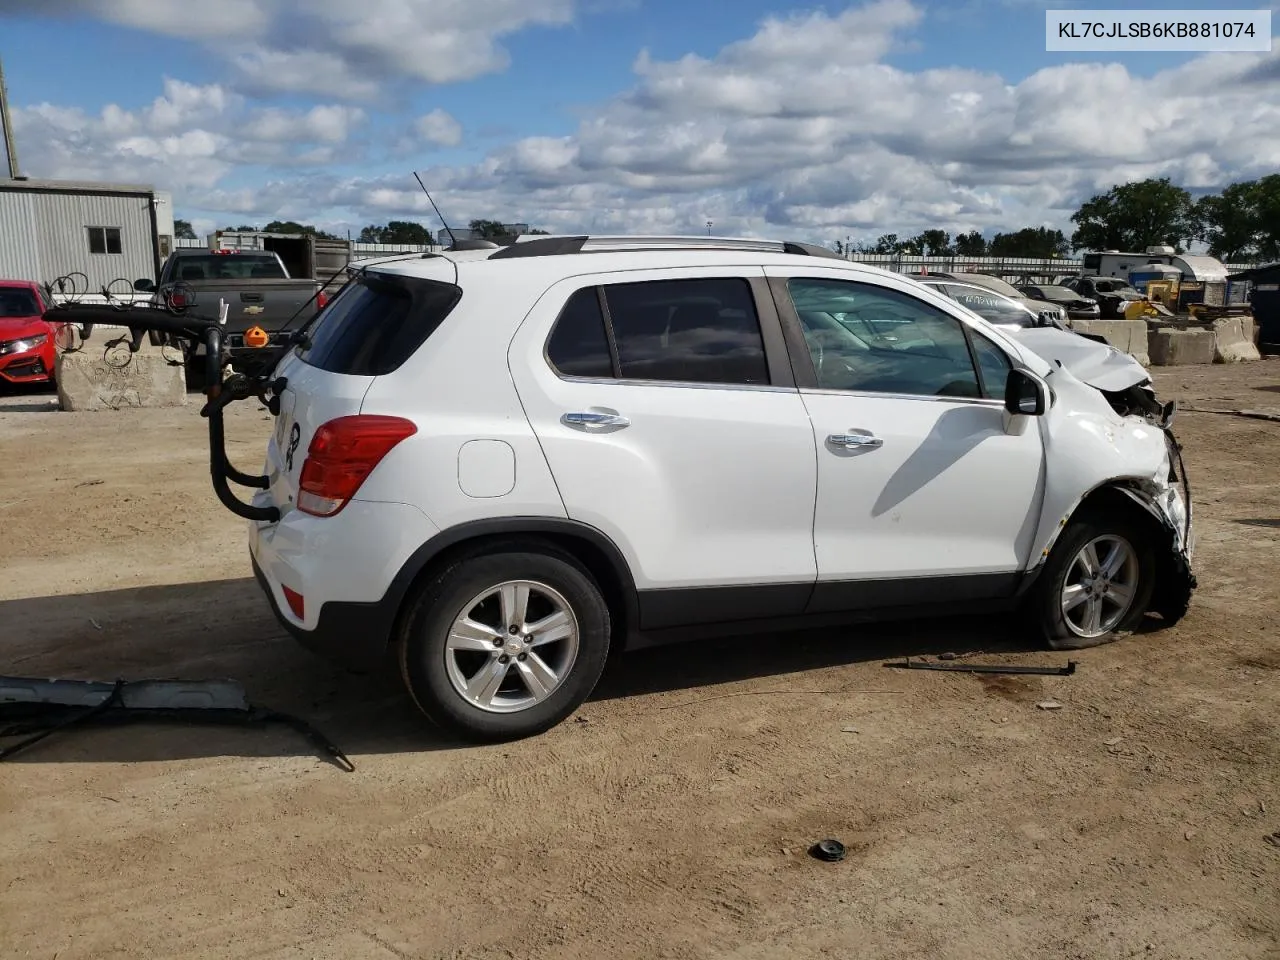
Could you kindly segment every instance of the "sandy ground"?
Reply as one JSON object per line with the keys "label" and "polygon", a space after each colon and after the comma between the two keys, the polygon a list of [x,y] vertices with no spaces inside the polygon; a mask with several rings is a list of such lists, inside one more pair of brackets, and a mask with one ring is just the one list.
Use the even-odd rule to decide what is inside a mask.
{"label": "sandy ground", "polygon": [[[242,525],[213,499],[198,409],[66,415],[42,395],[0,398],[0,672],[87,677],[238,677],[259,702],[310,718],[353,756],[356,772],[338,771],[290,730],[157,727],[68,731],[0,767],[0,956],[51,958],[814,958],[1259,958],[1280,956],[1280,849],[1264,839],[1280,829],[1280,485],[1280,424],[1191,412],[1179,416],[1198,507],[1200,592],[1179,627],[1080,654],[1074,677],[991,678],[881,669],[903,653],[984,650],[1014,662],[1062,661],[1024,648],[1010,623],[981,621],[932,622],[670,648],[621,657],[579,716],[538,739],[489,749],[452,745],[419,722],[392,678],[350,676],[321,663],[280,632],[250,578]],[[1280,409],[1280,360],[1241,366],[1167,370],[1157,375],[1162,393],[1206,407]],[[231,426],[240,466],[255,467],[269,423],[245,404]],[[851,851],[842,864],[819,863],[804,851],[822,837],[840,837]]]}

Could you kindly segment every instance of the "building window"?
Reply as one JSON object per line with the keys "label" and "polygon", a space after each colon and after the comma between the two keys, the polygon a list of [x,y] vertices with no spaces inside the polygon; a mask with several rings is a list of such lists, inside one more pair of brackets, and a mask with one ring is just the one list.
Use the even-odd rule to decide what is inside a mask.
{"label": "building window", "polygon": [[112,227],[87,227],[90,253],[93,254],[122,254],[120,228]]}

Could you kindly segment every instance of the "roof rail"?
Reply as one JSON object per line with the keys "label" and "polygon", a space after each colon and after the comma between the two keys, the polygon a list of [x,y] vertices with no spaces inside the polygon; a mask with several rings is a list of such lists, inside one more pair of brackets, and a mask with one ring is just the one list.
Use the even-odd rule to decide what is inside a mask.
{"label": "roof rail", "polygon": [[796,242],[690,236],[541,236],[521,238],[491,255],[488,260],[524,257],[552,256],[582,253],[648,250],[731,250],[745,252],[783,253],[844,259],[833,251],[819,245]]}

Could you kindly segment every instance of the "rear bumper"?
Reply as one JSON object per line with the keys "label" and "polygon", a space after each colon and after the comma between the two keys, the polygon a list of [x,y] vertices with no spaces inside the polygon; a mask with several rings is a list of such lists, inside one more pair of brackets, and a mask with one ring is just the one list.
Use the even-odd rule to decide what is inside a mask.
{"label": "rear bumper", "polygon": [[[411,555],[439,531],[417,508],[402,504],[353,501],[337,516],[319,519],[291,509],[276,524],[249,522],[249,543],[254,572],[278,620],[303,645],[347,666],[368,668],[383,658],[394,629],[404,591],[392,588]],[[303,617],[296,616],[286,602],[284,587],[303,597]],[[255,502],[268,500],[265,494],[256,495]]]}
{"label": "rear bumper", "polygon": [[374,603],[328,602],[322,607],[315,628],[305,630],[283,612],[277,600],[275,591],[251,552],[251,561],[254,574],[277,620],[303,647],[335,663],[353,670],[364,672],[376,669],[386,655],[398,611],[390,596]]}

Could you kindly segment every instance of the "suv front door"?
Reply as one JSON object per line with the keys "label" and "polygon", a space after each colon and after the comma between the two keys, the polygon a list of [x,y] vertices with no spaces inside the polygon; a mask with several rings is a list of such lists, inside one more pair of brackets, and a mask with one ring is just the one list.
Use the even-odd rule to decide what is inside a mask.
{"label": "suv front door", "polygon": [[704,269],[640,271],[568,279],[543,294],[511,342],[510,365],[517,389],[559,489],[568,517],[604,532],[623,552],[638,587],[642,628],[653,629],[803,613],[817,575],[811,534],[816,485],[815,449],[808,414],[795,385],[775,309],[761,268]]}
{"label": "suv front door", "polygon": [[1042,498],[1043,450],[1037,423],[1019,417],[1007,431],[1002,396],[1011,361],[995,341],[894,278],[867,277],[852,281],[848,272],[810,268],[768,268],[805,405],[811,418],[818,454],[818,492],[813,529],[819,579],[808,611],[823,612],[1009,596],[1028,560]]}

